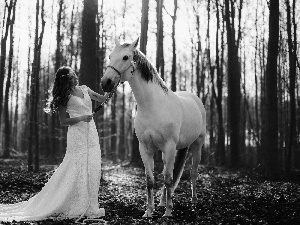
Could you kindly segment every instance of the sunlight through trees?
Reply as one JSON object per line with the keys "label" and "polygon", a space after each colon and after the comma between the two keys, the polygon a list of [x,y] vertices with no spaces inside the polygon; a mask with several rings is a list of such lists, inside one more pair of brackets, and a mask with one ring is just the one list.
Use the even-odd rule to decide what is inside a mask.
{"label": "sunlight through trees", "polygon": [[[205,146],[202,156],[202,163],[208,165],[256,168],[272,175],[284,171],[289,172],[300,169],[300,100],[299,55],[297,35],[299,25],[300,2],[295,0],[278,1],[248,0],[239,1],[227,0],[176,0],[172,1],[154,0],[135,1],[131,0],[88,0],[28,1],[6,0],[0,2],[1,35],[0,84],[0,155],[4,158],[23,156],[28,159],[28,170],[39,170],[40,159],[49,158],[58,164],[65,152],[66,140],[66,130],[60,127],[57,114],[46,114],[44,110],[55,72],[62,65],[70,65],[79,76],[81,85],[86,85],[97,92],[104,94],[99,83],[107,65],[108,57],[115,45],[115,41],[130,43],[140,36],[140,49],[154,65],[170,90],[189,91],[199,96],[205,105],[207,116],[207,133]],[[136,136],[134,132],[133,121],[136,111],[135,100],[126,82],[106,106],[95,117],[101,145],[104,157],[115,162],[141,164]],[[161,155],[157,155],[156,160],[161,160]]]}

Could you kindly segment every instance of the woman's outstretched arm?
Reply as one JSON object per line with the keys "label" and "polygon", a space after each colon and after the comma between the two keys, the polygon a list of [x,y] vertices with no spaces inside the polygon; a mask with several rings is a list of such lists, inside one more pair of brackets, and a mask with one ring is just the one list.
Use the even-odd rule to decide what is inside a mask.
{"label": "woman's outstretched arm", "polygon": [[102,95],[100,94],[95,92],[88,87],[88,91],[90,98],[96,101],[101,103],[104,102],[107,97],[108,97],[109,93],[104,94],[106,95]]}

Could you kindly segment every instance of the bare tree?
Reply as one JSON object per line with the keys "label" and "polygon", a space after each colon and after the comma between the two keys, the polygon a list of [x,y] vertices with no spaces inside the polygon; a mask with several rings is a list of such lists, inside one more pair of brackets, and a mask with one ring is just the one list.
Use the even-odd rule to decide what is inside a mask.
{"label": "bare tree", "polygon": [[265,83],[265,112],[264,117],[265,129],[263,134],[264,140],[264,145],[262,149],[264,150],[264,168],[268,175],[276,175],[279,169],[278,166],[278,149],[277,145],[278,141],[278,117],[277,94],[277,76],[273,76],[277,73],[277,61],[278,49],[279,27],[279,0],[274,0],[269,3],[270,14],[269,15],[269,34],[268,53],[266,74]]}
{"label": "bare tree", "polygon": [[[9,29],[9,27],[11,19],[11,12],[13,5],[13,0],[10,0],[10,4],[8,6],[7,1],[8,0],[5,0],[5,10],[3,19],[3,30],[5,28],[4,35],[2,35],[1,40],[1,46],[0,65],[0,124],[1,126],[1,122],[3,99],[3,90],[5,73],[6,55],[6,45]],[[7,8],[7,15],[6,24],[4,21],[5,21],[6,10]],[[4,24],[4,22],[5,23],[5,27]]]}
{"label": "bare tree", "polygon": [[[218,136],[217,147],[215,156],[216,164],[219,165],[223,165],[225,162],[225,136],[223,124],[223,108],[222,103],[223,97],[223,77],[224,79],[223,70],[223,66],[221,62],[220,64],[219,47],[219,38],[220,22],[219,3],[220,2],[216,1],[216,19],[217,24],[216,35],[216,80],[217,92],[215,89],[215,84],[213,75],[212,77],[212,90],[216,103],[218,115]],[[223,38],[224,28],[222,31],[222,41],[223,43]],[[222,48],[223,50],[223,46],[222,44]],[[214,75],[214,73],[211,74]]]}
{"label": "bare tree", "polygon": [[[201,97],[200,96],[201,91],[203,91],[204,87],[204,80],[205,74],[201,74],[200,61],[200,57],[202,53],[201,39],[200,32],[200,16],[198,11],[200,2],[199,0],[196,1],[196,5],[197,6],[193,5],[193,9],[195,14],[196,20],[196,30],[197,38],[195,50],[196,50],[196,56],[195,61],[196,69],[196,80],[197,96]],[[204,97],[203,95],[202,97]]]}
{"label": "bare tree", "polygon": [[146,50],[148,35],[147,36],[148,30],[148,26],[149,22],[148,18],[149,10],[149,0],[142,0],[142,8],[141,25],[141,32],[140,45],[140,49],[146,56]]}
{"label": "bare tree", "polygon": [[18,70],[19,61],[19,57],[20,37],[18,43],[17,58],[16,62],[17,68],[15,69],[16,79],[16,93],[15,108],[14,115],[13,130],[12,134],[13,140],[13,145],[16,150],[18,146],[18,129],[19,111],[19,97],[20,83],[19,68]]}
{"label": "bare tree", "polygon": [[[214,83],[214,74],[215,66],[213,66],[211,62],[210,50],[210,11],[210,0],[208,0],[207,3],[207,22],[208,20],[206,39],[206,50],[207,66],[206,70],[209,72],[211,80],[211,83]],[[213,148],[215,147],[214,144],[215,143],[214,138],[214,120],[215,110],[214,112],[215,105],[215,101],[214,103],[215,97],[214,99],[213,93],[210,97],[210,120],[209,133],[209,137],[210,147]]]}
{"label": "bare tree", "polygon": [[174,10],[172,18],[172,53],[172,63],[171,78],[172,76],[171,83],[171,89],[172,91],[176,91],[177,87],[176,80],[176,47],[175,30],[175,24],[177,17],[177,11],[178,5],[177,0],[174,0]]}
{"label": "bare tree", "polygon": [[9,105],[8,107],[9,101],[9,93],[11,85],[12,71],[12,64],[14,56],[14,32],[15,12],[17,0],[15,0],[12,4],[12,17],[10,21],[10,42],[9,57],[8,68],[8,72],[5,89],[4,111],[4,115],[5,127],[4,131],[5,139],[4,137],[5,142],[3,156],[4,158],[8,158],[10,155],[10,147],[11,131],[11,127],[9,115]]}
{"label": "bare tree", "polygon": [[294,150],[296,142],[296,100],[295,96],[296,74],[296,59],[297,55],[296,44],[296,35],[295,12],[295,0],[293,0],[293,15],[294,35],[294,39],[293,41],[292,32],[292,25],[291,16],[290,1],[286,0],[287,16],[287,30],[288,38],[289,60],[289,73],[290,83],[289,87],[290,99],[290,122],[289,141],[286,159],[286,171],[290,173],[291,167],[291,162],[292,154]]}
{"label": "bare tree", "polygon": [[96,65],[97,67],[97,36],[96,32],[97,28],[96,20],[98,11],[98,0],[84,0],[84,6],[82,16],[82,44],[81,53],[80,76],[79,78],[81,83],[88,86],[93,90],[97,90],[97,85],[95,81],[97,78],[97,73],[96,75],[97,70]]}
{"label": "bare tree", "polygon": [[256,134],[258,138],[257,144],[257,148],[260,148],[260,144],[259,143],[260,139],[259,132],[260,134],[259,123],[259,112],[258,107],[259,109],[258,98],[258,79],[257,64],[258,46],[258,8],[258,0],[257,1],[256,6],[255,27],[256,31],[255,46],[255,50],[254,67],[255,85],[255,115],[256,127],[255,125]]}
{"label": "bare tree", "polygon": [[157,40],[156,59],[156,66],[157,72],[159,72],[163,80],[164,78],[164,54],[163,41],[164,37],[163,33],[164,31],[163,26],[164,28],[163,21],[163,16],[162,12],[163,6],[163,0],[157,0],[157,9],[156,7],[157,15]]}
{"label": "bare tree", "polygon": [[[260,81],[260,107],[261,117],[260,115],[261,121],[261,148],[257,148],[257,161],[258,165],[263,165],[263,157],[264,159],[262,147],[264,146],[264,139],[263,135],[265,131],[265,124],[264,120],[265,116],[265,91],[265,83],[266,69],[265,71],[266,64],[265,60],[266,56],[266,46],[265,42],[266,42],[264,33],[266,32],[265,26],[263,26],[262,35],[262,39],[259,43],[259,54],[260,74],[261,72]],[[265,16],[264,11],[265,13],[265,8],[263,5],[262,17],[263,21],[263,25],[265,22]]]}
{"label": "bare tree", "polygon": [[[37,0],[36,5],[36,19],[35,40],[34,57],[32,65],[31,87],[30,118],[29,146],[28,159],[28,170],[31,171],[33,170],[33,153],[32,149],[34,148],[34,169],[36,172],[39,171],[39,125],[38,112],[39,92],[40,80],[39,82],[40,64],[41,48],[43,40],[44,30],[45,25],[44,14],[44,0],[42,0],[41,9],[41,14],[40,11],[40,5],[39,0]],[[40,34],[39,33],[39,15],[41,15],[42,27]]]}
{"label": "bare tree", "polygon": [[74,43],[73,39],[75,26],[74,20],[75,22],[74,16],[75,6],[75,2],[73,2],[72,12],[71,14],[70,31],[70,40],[69,49],[68,47],[70,56],[69,62],[69,66],[72,67],[73,63],[74,49]]}
{"label": "bare tree", "polygon": [[234,23],[235,19],[235,9],[234,2],[230,0],[225,0],[225,16],[227,32],[228,59],[228,113],[229,123],[230,145],[230,164],[233,168],[239,166],[240,155],[239,151],[240,143],[240,100],[241,96],[240,91],[240,79],[241,75],[239,66],[238,51],[238,47],[239,33],[237,40],[235,37],[235,27]]}

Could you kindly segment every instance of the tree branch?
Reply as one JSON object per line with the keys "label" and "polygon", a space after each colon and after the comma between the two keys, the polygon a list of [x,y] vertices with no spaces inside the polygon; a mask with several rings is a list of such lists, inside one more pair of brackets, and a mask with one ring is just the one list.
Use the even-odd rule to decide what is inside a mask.
{"label": "tree branch", "polygon": [[173,16],[169,13],[165,7],[165,5],[163,5],[163,7],[167,14],[173,19],[174,16]]}

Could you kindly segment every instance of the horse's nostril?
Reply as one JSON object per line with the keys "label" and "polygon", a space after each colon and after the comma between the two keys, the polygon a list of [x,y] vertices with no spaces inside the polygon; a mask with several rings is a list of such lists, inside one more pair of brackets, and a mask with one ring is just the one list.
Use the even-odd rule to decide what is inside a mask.
{"label": "horse's nostril", "polygon": [[109,79],[107,81],[107,86],[111,85],[112,81],[113,80]]}

